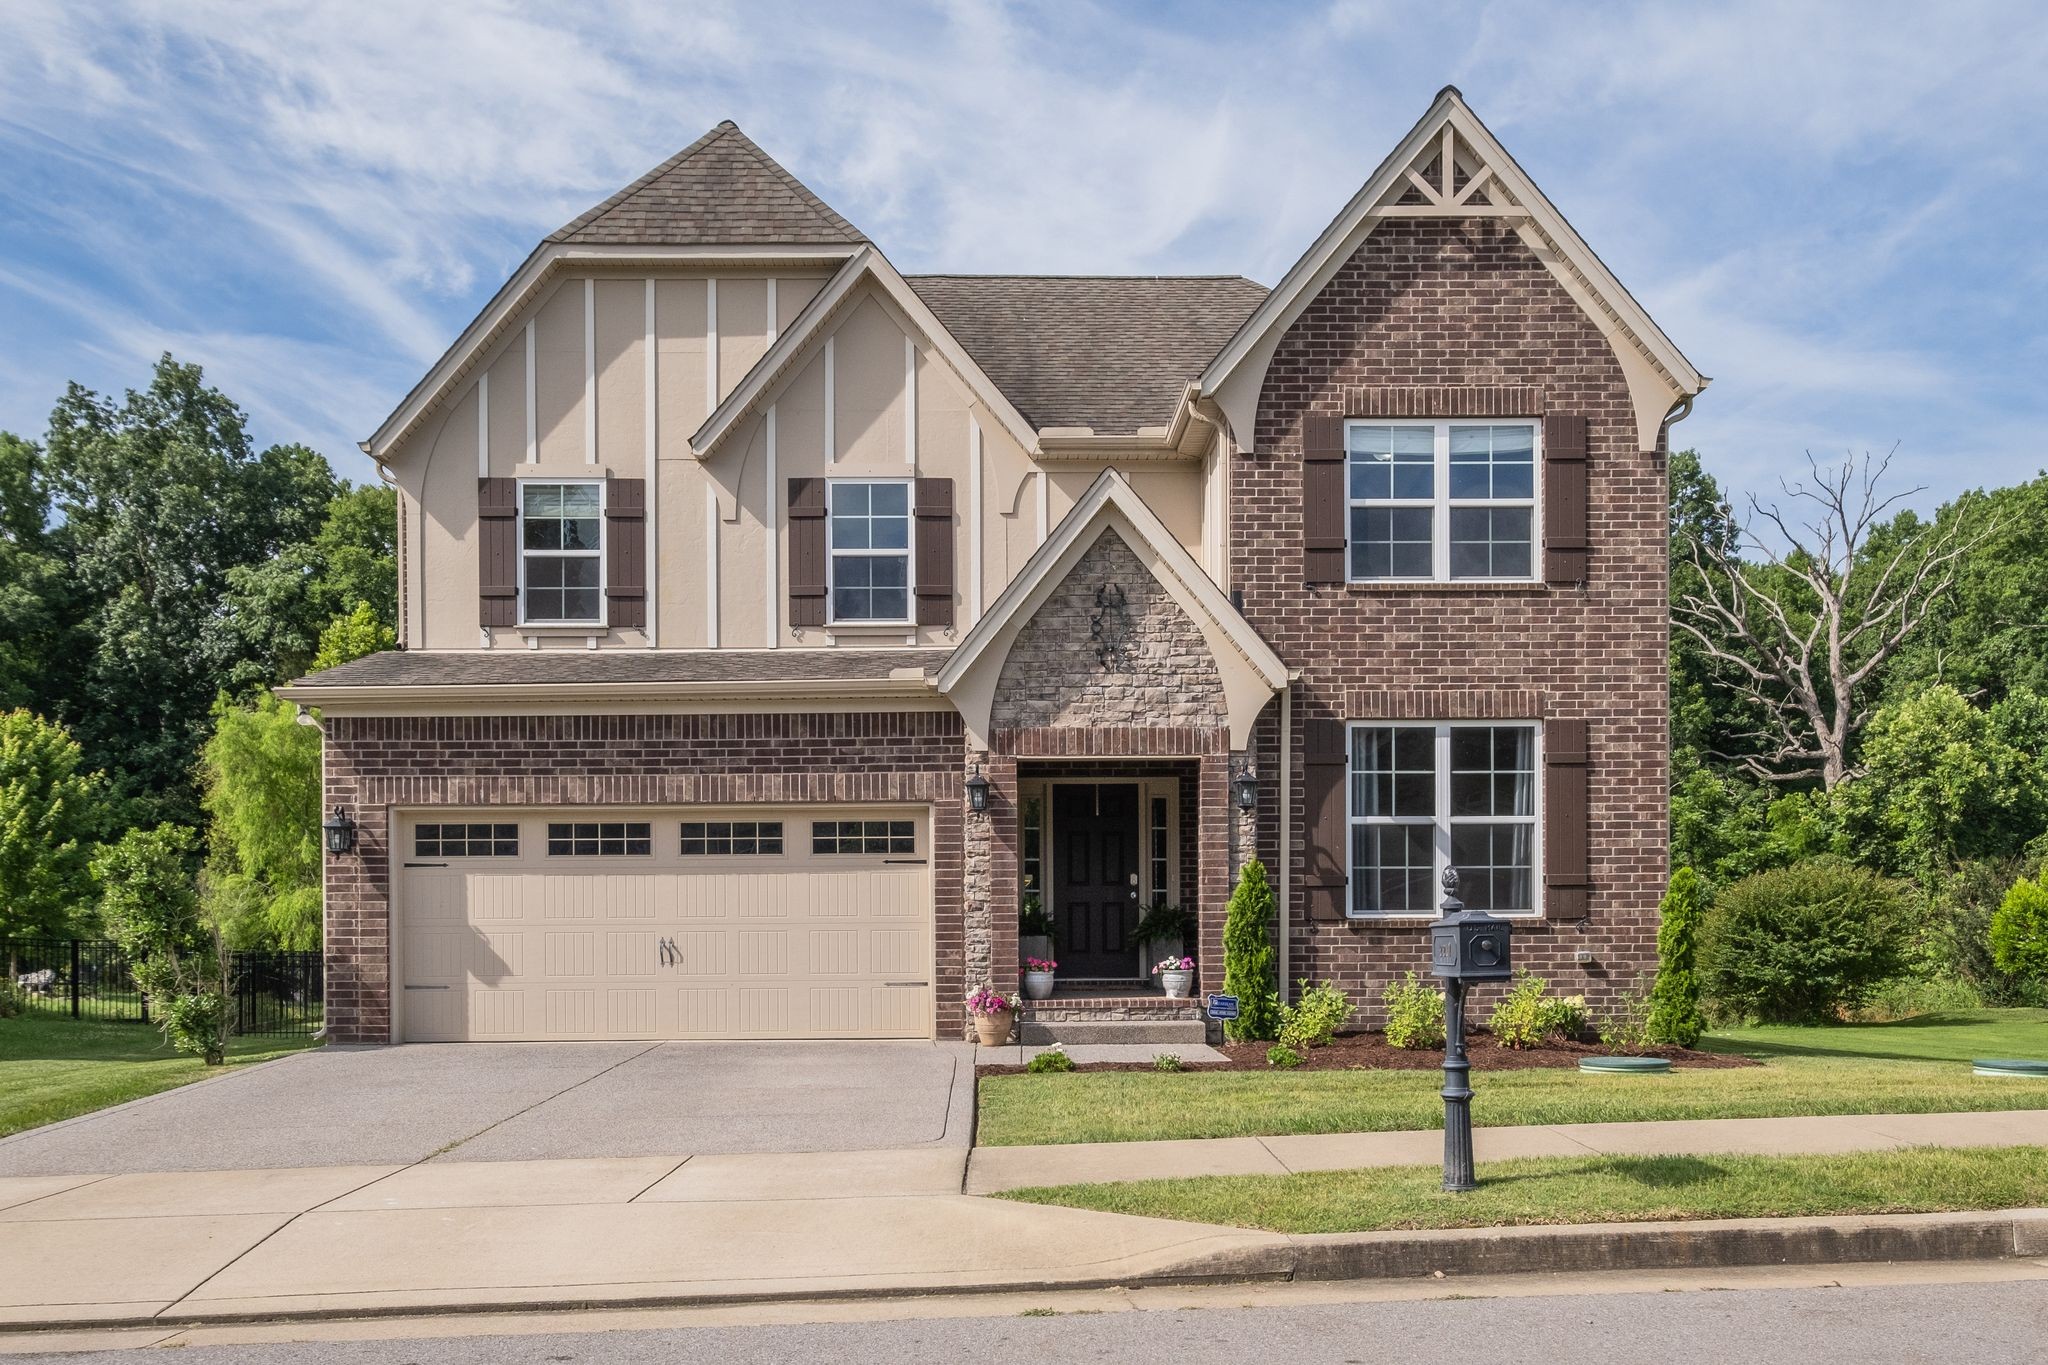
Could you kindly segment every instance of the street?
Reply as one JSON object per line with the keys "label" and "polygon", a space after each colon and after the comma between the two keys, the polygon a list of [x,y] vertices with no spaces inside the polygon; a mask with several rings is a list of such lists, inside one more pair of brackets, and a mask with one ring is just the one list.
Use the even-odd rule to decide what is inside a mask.
{"label": "street", "polygon": [[[1405,1365],[1470,1365],[1476,1361],[1743,1361],[1747,1365],[1944,1361],[1984,1365],[2048,1361],[2048,1262],[1985,1265],[1815,1268],[1699,1275],[1473,1281],[1465,1285],[1278,1285],[1029,1296],[674,1310],[546,1318],[424,1319],[121,1334],[122,1349],[25,1357],[75,1363],[133,1361],[135,1348],[175,1344],[181,1365],[469,1365],[570,1365],[574,1362],[709,1361],[770,1365],[789,1361],[916,1362],[985,1358],[1061,1362],[1164,1360],[1187,1365],[1235,1365],[1258,1358],[1313,1365],[1392,1361]],[[82,1334],[45,1343],[72,1352],[91,1340]],[[0,1338],[0,1351],[29,1347],[27,1340]]]}

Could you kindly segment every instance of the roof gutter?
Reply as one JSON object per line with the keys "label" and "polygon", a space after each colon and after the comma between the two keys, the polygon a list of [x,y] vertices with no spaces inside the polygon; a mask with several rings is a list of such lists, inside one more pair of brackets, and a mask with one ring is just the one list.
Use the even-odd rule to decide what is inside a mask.
{"label": "roof gutter", "polygon": [[580,703],[696,703],[714,701],[747,702],[770,700],[896,700],[937,698],[933,680],[921,670],[902,670],[903,676],[853,681],[842,679],[801,679],[673,682],[361,685],[325,685],[294,683],[274,689],[277,696],[302,706],[384,712],[401,711],[424,704],[503,705],[528,706],[547,703],[547,710],[575,710]]}

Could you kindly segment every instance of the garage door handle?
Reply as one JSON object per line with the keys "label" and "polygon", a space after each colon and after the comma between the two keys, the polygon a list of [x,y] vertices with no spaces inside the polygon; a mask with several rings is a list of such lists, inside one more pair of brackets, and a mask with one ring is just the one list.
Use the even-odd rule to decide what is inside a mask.
{"label": "garage door handle", "polygon": [[922,858],[883,858],[884,865],[925,865],[927,860]]}
{"label": "garage door handle", "polygon": [[450,865],[445,862],[406,862],[402,865],[406,868],[445,868]]}
{"label": "garage door handle", "polygon": [[883,983],[885,987],[892,988],[925,987],[929,985],[929,981],[890,981]]}

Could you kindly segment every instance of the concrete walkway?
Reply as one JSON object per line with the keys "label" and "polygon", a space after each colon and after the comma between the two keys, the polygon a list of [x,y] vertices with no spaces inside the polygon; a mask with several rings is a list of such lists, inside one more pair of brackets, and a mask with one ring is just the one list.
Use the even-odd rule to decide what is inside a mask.
{"label": "concrete walkway", "polygon": [[[1949,1147],[2048,1145],[2048,1110],[1869,1115],[1493,1127],[1474,1130],[1474,1150],[1478,1161],[1596,1154],[1673,1155],[1841,1153],[1929,1145]],[[965,1190],[973,1195],[1028,1187],[1220,1175],[1282,1175],[1312,1171],[1432,1164],[1442,1160],[1442,1130],[975,1148],[970,1159]]]}

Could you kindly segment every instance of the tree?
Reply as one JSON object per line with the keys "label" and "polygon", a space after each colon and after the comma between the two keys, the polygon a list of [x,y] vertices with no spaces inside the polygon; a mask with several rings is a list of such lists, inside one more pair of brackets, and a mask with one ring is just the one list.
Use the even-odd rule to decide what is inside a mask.
{"label": "tree", "polygon": [[41,450],[11,433],[0,432],[0,707],[24,707],[53,715],[72,662],[76,637],[70,623],[73,613],[69,580],[53,548],[50,531],[50,490]]}
{"label": "tree", "polygon": [[1691,1048],[1705,1030],[1705,1021],[1701,1010],[1699,980],[1696,968],[1697,938],[1705,908],[1699,879],[1690,867],[1680,867],[1673,875],[1660,907],[1658,942],[1659,965],[1651,996],[1646,1031],[1650,1041]]}
{"label": "tree", "polygon": [[204,914],[190,869],[196,839],[191,829],[163,824],[153,829],[134,829],[96,855],[91,871],[102,888],[102,913],[110,933],[129,960],[136,981],[155,1009],[165,1036],[178,1050],[201,1055],[209,1066],[222,1064],[232,1025],[232,959],[221,920]]}
{"label": "tree", "polygon": [[1224,992],[1239,997],[1240,1018],[1225,1023],[1226,1034],[1234,1041],[1269,1040],[1277,1036],[1281,1021],[1277,985],[1276,957],[1272,937],[1275,902],[1262,862],[1254,856],[1244,863],[1227,907],[1223,939],[1225,961]]}
{"label": "tree", "polygon": [[191,772],[213,698],[229,681],[241,654],[215,626],[234,568],[274,561],[287,546],[313,538],[338,487],[322,456],[299,445],[252,450],[241,411],[222,393],[205,385],[200,369],[162,357],[148,388],[114,403],[73,383],[53,411],[46,446],[60,525],[54,538],[84,602],[80,615],[90,646],[69,712],[82,743],[141,817],[169,815],[191,823],[199,816]]}
{"label": "tree", "polygon": [[318,949],[321,942],[321,751],[319,731],[297,722],[297,708],[265,691],[250,707],[235,706],[224,697],[215,706],[215,730],[202,751],[203,803],[211,821],[209,845],[214,879],[208,897],[221,899],[217,917],[232,924],[241,918],[240,907],[254,905],[261,923],[254,935],[236,930],[237,939],[292,950]]}
{"label": "tree", "polygon": [[1991,923],[1989,936],[1994,960],[2001,971],[2030,980],[2048,982],[2048,885],[2022,878],[2013,885],[2004,898]]}
{"label": "tree", "polygon": [[[1737,694],[1766,720],[1748,739],[1759,747],[1732,757],[1754,776],[1773,783],[1819,780],[1831,790],[1853,771],[1851,747],[1869,713],[1865,691],[1874,676],[1953,591],[1960,562],[1996,528],[1973,504],[1931,527],[1904,513],[1888,528],[1880,520],[1891,507],[1920,489],[1878,496],[1890,460],[1848,459],[1838,468],[1822,468],[1809,457],[1811,481],[1784,486],[1789,502],[1811,509],[1802,523],[1798,513],[1750,499],[1752,517],[1735,546],[1708,536],[1690,535],[1685,551],[1697,578],[1674,599],[1674,624],[1733,679]],[[1758,560],[1741,559],[1737,548],[1747,548]]]}
{"label": "tree", "polygon": [[2026,483],[1971,495],[1941,508],[1935,519],[1939,527],[1980,507],[1996,529],[1956,565],[1956,584],[1948,602],[1903,649],[1887,671],[1886,697],[1898,701],[1929,685],[1948,681],[1965,695],[1995,700],[2018,688],[2048,697],[2048,473]]}
{"label": "tree", "polygon": [[72,915],[91,898],[87,850],[100,833],[105,815],[102,786],[97,774],[81,773],[82,751],[64,728],[22,709],[0,715],[0,939],[62,933]]}
{"label": "tree", "polygon": [[362,657],[394,648],[397,641],[392,627],[378,619],[369,602],[358,602],[351,613],[334,618],[320,634],[318,648],[309,665],[312,671],[329,669]]}
{"label": "tree", "polygon": [[390,638],[396,615],[395,491],[379,485],[345,488],[329,502],[317,533],[262,563],[235,566],[228,571],[228,595],[215,627],[217,653],[236,659],[226,683],[238,696],[324,666],[314,661],[324,632],[360,607]]}

